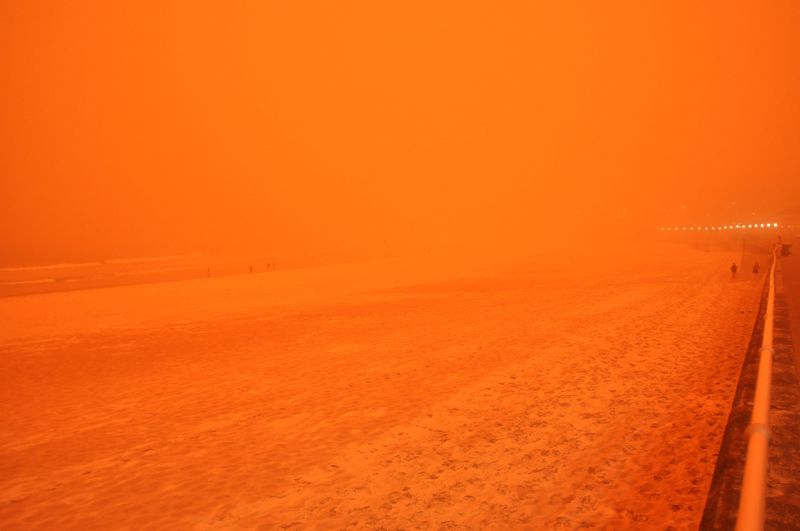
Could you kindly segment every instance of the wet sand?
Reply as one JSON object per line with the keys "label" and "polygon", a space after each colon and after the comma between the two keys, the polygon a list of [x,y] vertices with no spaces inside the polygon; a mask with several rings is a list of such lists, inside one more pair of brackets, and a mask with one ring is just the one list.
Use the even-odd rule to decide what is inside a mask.
{"label": "wet sand", "polygon": [[452,529],[697,528],[758,301],[761,282],[746,276],[732,282],[727,272],[728,254],[673,250],[669,264],[659,259],[600,270],[507,268],[473,274],[406,268],[381,276],[364,263],[292,272],[0,299],[0,401],[0,522],[7,529],[403,528]]}

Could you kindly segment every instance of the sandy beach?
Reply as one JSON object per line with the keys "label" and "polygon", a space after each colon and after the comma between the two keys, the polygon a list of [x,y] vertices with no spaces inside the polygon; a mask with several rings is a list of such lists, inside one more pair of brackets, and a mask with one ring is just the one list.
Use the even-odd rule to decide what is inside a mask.
{"label": "sandy beach", "polygon": [[[705,513],[728,522],[745,406],[760,329],[755,327],[774,246],[796,240],[800,223],[800,2],[558,2],[381,2],[0,0],[0,481],[0,531],[373,530],[696,530]],[[800,522],[800,490],[769,480],[765,506]],[[781,377],[789,373],[788,349],[775,348],[775,389],[794,389]],[[790,309],[775,318],[775,345],[787,338]],[[794,439],[775,422],[773,442]],[[770,467],[797,449],[788,444]]]}
{"label": "sandy beach", "polygon": [[736,381],[758,305],[761,281],[746,274],[732,282],[728,270],[731,254],[672,247],[651,252],[649,258],[601,267],[484,267],[479,271],[398,267],[384,274],[365,264],[0,299],[0,528],[7,529],[694,529],[699,522]]}

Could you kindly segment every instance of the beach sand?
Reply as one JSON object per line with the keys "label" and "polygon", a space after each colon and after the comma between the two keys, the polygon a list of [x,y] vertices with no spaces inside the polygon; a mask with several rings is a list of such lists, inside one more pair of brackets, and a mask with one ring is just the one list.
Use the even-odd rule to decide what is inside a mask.
{"label": "beach sand", "polygon": [[395,263],[394,268],[360,263],[285,272],[0,299],[0,528],[7,529],[400,529],[694,529],[699,522],[736,381],[756,313],[762,282],[745,274],[733,282],[727,270],[732,255],[722,252],[700,252],[674,246],[649,254],[649,259],[598,267],[484,267],[478,271]]}

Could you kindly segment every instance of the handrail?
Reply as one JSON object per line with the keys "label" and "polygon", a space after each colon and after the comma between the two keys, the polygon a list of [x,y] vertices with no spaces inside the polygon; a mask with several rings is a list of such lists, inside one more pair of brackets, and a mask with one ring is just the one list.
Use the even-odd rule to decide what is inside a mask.
{"label": "handrail", "polygon": [[750,424],[745,433],[747,441],[747,452],[736,526],[736,531],[760,531],[764,529],[768,462],[768,445],[770,436],[769,423],[772,365],[774,352],[773,343],[773,335],[775,292],[775,271],[777,260],[776,249],[773,249],[773,257],[768,279],[769,287],[763,332],[754,402]]}

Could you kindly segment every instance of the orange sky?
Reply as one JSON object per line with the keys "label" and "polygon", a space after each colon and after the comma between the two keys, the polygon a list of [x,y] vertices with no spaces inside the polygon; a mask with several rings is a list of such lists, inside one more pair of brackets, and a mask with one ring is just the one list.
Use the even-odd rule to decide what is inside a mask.
{"label": "orange sky", "polygon": [[0,0],[0,142],[0,264],[24,264],[191,251],[301,253],[338,247],[362,251],[454,241],[533,242],[552,238],[554,224],[569,229],[578,223],[613,224],[626,220],[655,225],[672,220],[728,223],[750,215],[773,217],[800,202],[800,8],[796,0],[736,2],[578,2],[245,2],[138,2]]}

